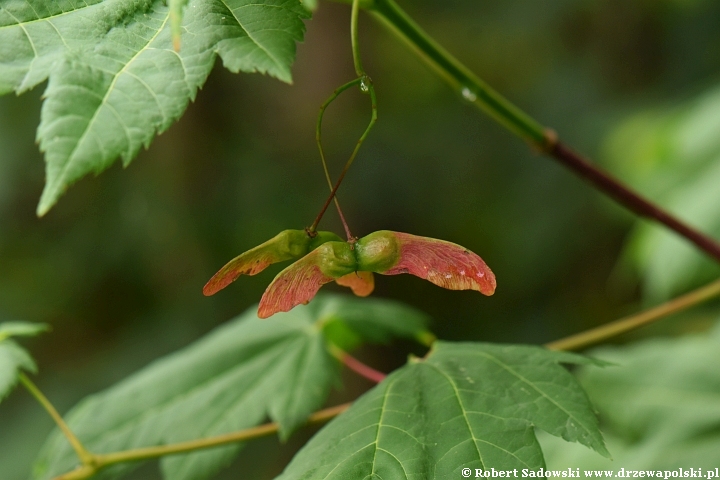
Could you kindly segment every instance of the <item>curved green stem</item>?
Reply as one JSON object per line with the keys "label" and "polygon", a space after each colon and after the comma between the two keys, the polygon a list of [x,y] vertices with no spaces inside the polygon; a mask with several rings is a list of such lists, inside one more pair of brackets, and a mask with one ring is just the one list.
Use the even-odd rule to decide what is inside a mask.
{"label": "curved green stem", "polygon": [[626,332],[633,330],[689,308],[701,303],[720,296],[720,279],[705,286],[655,307],[631,316],[623,318],[590,330],[555,341],[546,344],[545,347],[552,350],[578,350]]}
{"label": "curved green stem", "polygon": [[359,0],[353,0],[351,11],[351,41],[354,65],[356,74],[359,78],[366,74],[365,73],[361,63],[360,53],[359,49],[358,30]]}
{"label": "curved green stem", "polygon": [[96,459],[94,455],[88,451],[67,425],[60,414],[48,399],[39,389],[24,373],[20,373],[18,378],[23,385],[28,391],[40,404],[52,418],[63,433],[80,459],[83,465],[94,465]]}
{"label": "curved green stem", "polygon": [[[331,96],[321,107],[316,126],[316,140],[320,153],[325,175],[331,190],[330,196],[313,224],[308,230],[310,234],[314,233],[332,198],[333,199],[345,230],[348,241],[354,240],[335,195],[344,176],[356,156],[360,146],[377,119],[377,109],[375,93],[370,79],[365,73],[361,61],[358,36],[358,21],[360,0],[352,0],[351,17],[351,42],[353,59],[355,71],[358,78],[336,89]],[[337,98],[339,94],[356,84],[359,84],[362,92],[371,94],[372,114],[370,123],[358,142],[351,156],[340,175],[337,184],[333,188],[321,142],[321,125],[325,109]]]}
{"label": "curved green stem", "polygon": [[426,33],[392,0],[374,0],[367,7],[374,15],[409,46],[415,53],[421,57],[467,101],[476,105],[500,123],[521,137],[543,149],[548,145],[548,134],[543,126],[508,100],[479,78]]}
{"label": "curved green stem", "polygon": [[[330,182],[330,179],[324,155],[320,141],[321,137],[321,130],[322,116],[327,105],[335,99],[341,93],[356,84],[360,85],[362,91],[369,93],[371,101],[371,118],[369,123],[365,130],[358,140],[349,158],[340,174],[327,199],[321,210],[313,223],[307,230],[311,234],[315,232],[330,203],[335,197],[336,193],[346,174],[356,157],[362,144],[373,127],[377,120],[377,103],[375,91],[370,77],[364,75],[338,88],[324,104],[321,110],[316,127],[316,135],[327,180]],[[346,228],[350,241],[349,229]]]}
{"label": "curved green stem", "polygon": [[[355,85],[361,84],[362,78],[357,78],[337,88],[327,100],[321,105],[316,124],[316,144],[317,144],[324,172],[330,190],[332,193],[333,187],[328,168],[322,143],[322,136],[321,132],[322,122],[325,111],[328,107],[341,93]],[[335,195],[334,202],[349,241],[352,237],[352,235],[346,221],[339,204],[337,197]]]}

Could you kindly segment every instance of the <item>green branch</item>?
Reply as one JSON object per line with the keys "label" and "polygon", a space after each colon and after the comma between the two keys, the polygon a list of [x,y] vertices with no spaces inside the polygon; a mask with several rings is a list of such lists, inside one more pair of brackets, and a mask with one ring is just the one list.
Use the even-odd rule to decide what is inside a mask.
{"label": "green branch", "polygon": [[545,345],[549,350],[578,350],[600,342],[609,338],[631,331],[714,298],[720,296],[720,279],[705,286],[655,307],[637,314],[614,321],[593,329],[552,342]]}
{"label": "green branch", "polygon": [[[256,439],[276,433],[279,429],[279,423],[272,422],[252,428],[217,436],[166,445],[128,450],[105,454],[94,454],[94,465],[83,465],[72,471],[57,477],[53,480],[84,480],[90,478],[102,469],[114,464],[144,460],[170,455],[186,453],[209,448]],[[326,422],[348,409],[352,403],[347,403],[319,411],[311,415],[307,421],[308,425]]]}
{"label": "green branch", "polygon": [[[512,132],[529,143],[535,149],[548,155],[577,174],[597,189],[638,215],[657,221],[685,238],[714,259],[720,262],[720,243],[698,231],[632,190],[560,142],[552,129],[546,128],[480,79],[425,32],[392,0],[352,0],[354,7],[358,4],[376,17],[405,43],[467,101],[476,106]],[[351,0],[333,0],[348,4]]]}
{"label": "green branch", "polygon": [[57,410],[47,398],[39,389],[23,372],[18,375],[19,380],[28,391],[40,404],[52,418],[65,436],[81,461],[85,465],[92,465],[95,461],[95,456],[88,451],[67,425]]}
{"label": "green branch", "polygon": [[517,135],[539,148],[545,149],[552,143],[549,134],[543,126],[508,100],[479,78],[426,33],[392,0],[375,0],[371,2],[363,2],[362,6],[369,11],[410,47],[412,51],[424,60],[457,92],[467,101],[477,106],[501,124]]}
{"label": "green branch", "polygon": [[357,77],[361,77],[365,76],[365,72],[362,66],[360,55],[358,36],[358,22],[359,8],[360,0],[352,0],[351,21],[351,42],[354,66]]}

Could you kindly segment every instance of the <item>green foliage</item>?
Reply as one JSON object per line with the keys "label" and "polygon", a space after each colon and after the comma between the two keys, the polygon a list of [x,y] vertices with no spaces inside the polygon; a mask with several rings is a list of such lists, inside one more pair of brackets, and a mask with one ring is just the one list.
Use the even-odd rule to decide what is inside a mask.
{"label": "green foliage", "polygon": [[0,342],[10,337],[17,336],[35,336],[49,329],[48,325],[42,324],[18,321],[13,321],[11,322],[6,322],[0,323]]}
{"label": "green foliage", "polygon": [[301,0],[302,3],[308,10],[313,11],[317,9],[318,5],[318,0]]}
{"label": "green foliage", "polygon": [[0,402],[6,397],[17,383],[19,374],[23,370],[35,373],[37,370],[36,364],[26,350],[8,338],[15,336],[34,336],[46,330],[48,326],[41,324],[36,324],[25,322],[5,322],[0,324]]}
{"label": "green foliage", "polygon": [[[326,297],[266,321],[257,319],[254,307],[186,348],[156,362],[110,389],[87,398],[71,411],[67,420],[71,428],[90,451],[102,453],[189,440],[221,434],[257,425],[269,417],[280,424],[280,436],[285,438],[323,404],[332,385],[338,382],[338,363],[328,352],[322,327],[328,322],[343,322],[346,302],[352,310],[345,328],[352,330],[363,321],[363,312],[368,325],[384,333],[366,340],[385,339],[393,335],[418,336],[424,329],[425,317],[409,308],[387,302],[346,300],[341,297]],[[231,460],[241,448],[238,444],[185,455],[167,457],[162,460],[162,469],[166,478],[175,480],[208,478]],[[48,440],[36,464],[35,479],[48,479],[72,469],[78,461],[75,454],[59,431],[55,431]],[[128,472],[134,466],[125,464],[109,468],[104,474],[111,477]],[[392,328],[393,323],[408,319],[415,328]],[[366,327],[355,330],[361,338]]]}
{"label": "green foliage", "polygon": [[[307,11],[297,0],[194,0],[186,6],[182,20],[183,42],[180,52],[173,51],[169,7],[161,0],[97,0],[80,3],[12,0],[0,8],[0,95],[15,90],[19,94],[49,78],[38,133],[38,141],[46,156],[46,184],[38,208],[38,215],[46,213],[70,185],[89,172],[97,173],[107,168],[120,156],[126,167],[143,146],[147,147],[156,133],[161,133],[180,117],[206,79],[219,54],[228,70],[266,73],[287,82],[291,81],[290,67],[294,59],[296,42],[302,39]],[[183,2],[174,1],[171,5],[176,16]]]}
{"label": "green foliage", "polygon": [[438,342],[425,360],[414,359],[357,401],[350,410],[336,419],[313,438],[295,458],[279,478],[283,480],[386,478],[461,479],[461,468],[538,468],[544,465],[543,455],[534,434],[534,426],[570,441],[576,441],[607,455],[594,413],[585,394],[570,373],[557,363],[590,364],[591,360],[573,354],[549,351],[537,347]]}
{"label": "green foliage", "polygon": [[[631,183],[654,198],[661,200],[663,205],[691,225],[715,237],[720,237],[720,152],[720,87],[715,87],[678,105],[654,109],[634,115],[619,126],[610,136],[607,146],[608,157],[617,171]],[[631,246],[632,258],[643,273],[646,293],[655,300],[665,299],[718,275],[719,268],[691,244],[673,233],[658,226],[642,223],[638,227]]]}
{"label": "green foliage", "polygon": [[322,300],[318,307],[322,309],[320,314],[324,321],[323,331],[328,340],[337,346],[346,350],[354,349],[362,343],[387,344],[394,338],[414,339],[423,344],[428,345],[434,340],[434,336],[426,328],[430,320],[428,316],[399,302],[376,298],[368,299],[362,299],[350,297],[326,296],[318,296]]}
{"label": "green foliage", "polygon": [[612,463],[594,454],[548,440],[546,452],[548,465],[559,468],[573,467],[606,469],[619,467],[644,469],[701,468],[716,468],[720,462],[720,375],[717,366],[720,362],[720,328],[716,327],[712,333],[675,339],[654,339],[624,347],[606,348],[593,352],[594,356],[616,363],[617,367],[602,369],[583,368],[579,375],[579,380],[598,409],[608,435],[608,447],[616,460]]}
{"label": "green foliage", "polygon": [[18,380],[18,376],[21,370],[36,372],[37,368],[33,360],[27,352],[13,341],[9,340],[0,341],[0,401],[6,397],[11,392]]}

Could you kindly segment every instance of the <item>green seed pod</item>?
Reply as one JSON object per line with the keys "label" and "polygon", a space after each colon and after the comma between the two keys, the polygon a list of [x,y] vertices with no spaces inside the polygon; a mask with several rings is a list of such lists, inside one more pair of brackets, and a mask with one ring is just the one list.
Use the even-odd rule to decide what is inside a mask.
{"label": "green seed pod", "polygon": [[358,266],[355,254],[352,247],[349,243],[341,241],[331,241],[323,244],[312,252],[315,263],[323,274],[332,279],[336,279],[356,271]]}
{"label": "green seed pod", "polygon": [[366,236],[358,240],[355,244],[355,251],[358,262],[358,270],[381,273],[388,270],[398,263],[400,259],[401,247],[395,233],[390,231],[377,231]]}
{"label": "green seed pod", "polygon": [[[327,242],[332,241],[343,242],[344,240],[333,232],[325,231],[317,231],[315,237],[311,238],[306,251],[302,254],[304,255],[314,250],[321,245]],[[307,237],[306,231],[302,231],[305,235]]]}

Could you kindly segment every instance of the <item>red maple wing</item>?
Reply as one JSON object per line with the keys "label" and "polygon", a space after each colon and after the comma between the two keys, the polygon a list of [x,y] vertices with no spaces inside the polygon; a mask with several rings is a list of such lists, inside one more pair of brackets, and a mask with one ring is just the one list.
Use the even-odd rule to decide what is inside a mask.
{"label": "red maple wing", "polygon": [[496,287],[495,275],[479,256],[459,245],[446,241],[397,232],[393,232],[400,243],[400,258],[397,264],[386,271],[380,273],[387,275],[407,273],[420,277],[446,289],[459,290],[473,289],[487,295],[492,295]]}
{"label": "red maple wing", "polygon": [[336,283],[342,286],[351,288],[351,289],[356,296],[365,297],[370,295],[374,289],[374,277],[372,272],[358,271],[346,275],[336,279]]}
{"label": "red maple wing", "polygon": [[279,312],[286,312],[298,305],[308,303],[316,294],[322,285],[335,280],[322,272],[318,264],[320,256],[318,248],[279,273],[265,291],[260,301],[258,312],[259,318],[267,318]]}
{"label": "red maple wing", "polygon": [[271,264],[284,260],[273,251],[261,245],[236,257],[220,269],[206,284],[203,288],[203,294],[209,296],[214,294],[226,287],[241,275],[254,275],[261,272]]}

